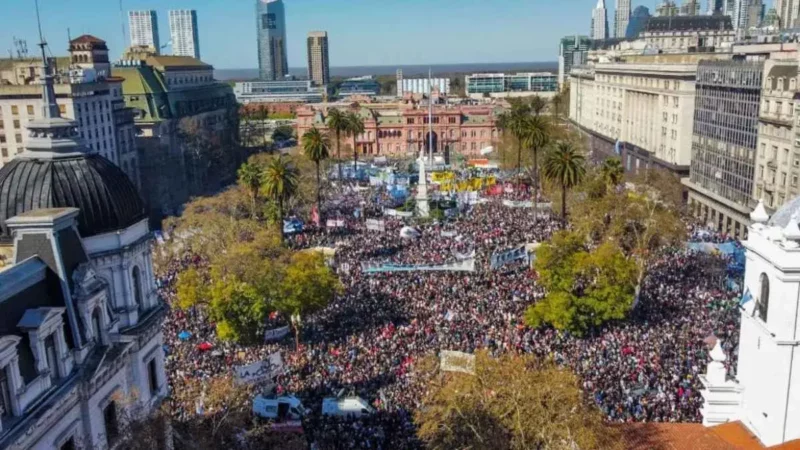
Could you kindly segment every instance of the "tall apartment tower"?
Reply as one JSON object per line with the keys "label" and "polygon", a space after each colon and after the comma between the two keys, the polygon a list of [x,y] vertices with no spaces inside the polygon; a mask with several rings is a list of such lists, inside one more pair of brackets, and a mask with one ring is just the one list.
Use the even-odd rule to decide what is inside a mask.
{"label": "tall apartment tower", "polygon": [[615,27],[614,38],[625,38],[627,29],[631,15],[631,0],[617,0],[615,15]]}
{"label": "tall apartment tower", "polygon": [[189,56],[200,60],[200,49],[198,31],[197,13],[196,10],[169,10],[169,21],[172,44],[172,53],[176,56]]}
{"label": "tall apartment tower", "polygon": [[160,45],[158,28],[157,15],[155,10],[140,10],[136,11],[129,11],[129,20],[130,46],[146,46],[151,47],[157,55],[160,50]]}
{"label": "tall apartment tower", "polygon": [[724,7],[724,0],[708,0],[708,4],[707,15],[718,15],[723,13]]}
{"label": "tall apartment tower", "polygon": [[330,76],[328,37],[327,32],[323,31],[313,31],[308,34],[307,42],[308,58],[308,68],[309,78],[315,84],[320,86],[329,84]]}
{"label": "tall apartment tower", "polygon": [[609,35],[609,29],[606,9],[604,0],[598,0],[597,6],[593,11],[592,15],[591,38],[595,40],[601,40],[608,39]]}
{"label": "tall apartment tower", "polygon": [[789,28],[796,28],[798,25],[798,18],[800,18],[800,0],[776,0],[774,3],[774,7],[778,15],[780,28],[784,29]]}
{"label": "tall apartment tower", "polygon": [[285,8],[282,0],[257,0],[256,5],[259,72],[260,80],[282,80],[288,73],[285,15]]}

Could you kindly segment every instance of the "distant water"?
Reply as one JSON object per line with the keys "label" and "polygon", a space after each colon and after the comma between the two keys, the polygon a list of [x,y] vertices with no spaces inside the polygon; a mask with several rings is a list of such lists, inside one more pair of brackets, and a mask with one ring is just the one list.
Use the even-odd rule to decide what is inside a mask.
{"label": "distant water", "polygon": [[[510,72],[543,71],[556,72],[558,67],[557,62],[516,62],[512,63],[478,63],[435,65],[366,66],[331,67],[331,76],[354,77],[368,75],[395,75],[398,69],[402,69],[404,77],[408,78],[425,75],[426,77],[430,67],[433,74],[471,73],[488,72]],[[258,78],[258,69],[217,69],[214,76],[219,80],[249,80]],[[290,74],[300,78],[307,77],[307,68],[290,68]]]}

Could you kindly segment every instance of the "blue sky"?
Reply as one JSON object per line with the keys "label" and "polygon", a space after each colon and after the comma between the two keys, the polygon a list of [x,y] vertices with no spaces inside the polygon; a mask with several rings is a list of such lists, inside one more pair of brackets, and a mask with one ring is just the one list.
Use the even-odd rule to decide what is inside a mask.
{"label": "blue sky", "polygon": [[[324,30],[329,32],[331,65],[336,66],[553,61],[557,59],[558,38],[570,34],[588,34],[591,12],[597,0],[285,0],[290,67],[304,67],[306,63],[305,36],[310,30]],[[218,68],[252,68],[257,67],[255,17],[255,0],[122,0],[122,9],[157,9],[162,44],[169,40],[167,10],[185,8],[198,10],[202,59]],[[39,0],[46,38],[55,54],[66,54],[68,27],[73,38],[87,32],[108,41],[113,60],[119,57],[128,39],[123,40],[119,0]],[[4,0],[0,19],[0,50],[6,57],[14,36],[27,39],[31,51],[38,40],[33,0]],[[614,0],[607,0],[607,7],[613,8]],[[613,23],[613,11],[609,10],[609,20]]]}

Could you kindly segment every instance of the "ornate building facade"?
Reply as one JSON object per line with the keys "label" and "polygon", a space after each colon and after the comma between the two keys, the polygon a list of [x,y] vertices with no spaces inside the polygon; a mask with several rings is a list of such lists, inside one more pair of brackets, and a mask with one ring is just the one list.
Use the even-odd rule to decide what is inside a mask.
{"label": "ornate building facade", "polygon": [[[354,103],[350,108],[358,114],[364,122],[365,132],[356,137],[356,147],[359,155],[386,156],[416,156],[423,149],[427,152],[432,141],[432,153],[447,158],[452,154],[458,153],[467,156],[478,156],[481,150],[496,144],[500,135],[496,125],[497,116],[502,112],[502,108],[487,106],[435,107],[432,112],[432,140],[429,134],[429,114],[426,108],[409,107],[393,109],[361,107]],[[326,121],[328,108],[308,106],[297,110],[298,137],[311,128],[327,129]],[[342,145],[352,145],[352,139],[343,139]]]}
{"label": "ornate building facade", "polygon": [[132,181],[114,163],[85,147],[76,122],[60,117],[50,71],[45,69],[42,117],[28,122],[28,144],[26,150],[0,170],[0,251],[10,258],[11,265],[0,270],[0,449],[43,449],[112,448],[123,435],[126,421],[152,411],[167,393],[161,326],[167,309],[157,294],[151,260],[151,235],[144,206]]}

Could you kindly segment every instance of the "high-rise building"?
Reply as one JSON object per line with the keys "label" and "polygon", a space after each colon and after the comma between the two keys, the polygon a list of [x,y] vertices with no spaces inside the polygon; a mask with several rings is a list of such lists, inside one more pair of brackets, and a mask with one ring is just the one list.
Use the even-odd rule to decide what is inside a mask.
{"label": "high-rise building", "polygon": [[176,56],[189,56],[200,60],[200,51],[197,16],[196,10],[169,10],[169,21],[172,44],[172,54]]}
{"label": "high-rise building", "polygon": [[582,65],[586,63],[589,48],[591,47],[591,39],[587,36],[579,36],[568,36],[561,39],[559,49],[559,64],[558,81],[560,89],[569,79],[569,75],[573,67]]}
{"label": "high-rise building", "polygon": [[624,37],[627,39],[636,39],[645,28],[650,18],[650,14],[649,9],[645,6],[640,5],[633,11]]}
{"label": "high-rise building", "polygon": [[750,14],[751,6],[754,2],[754,0],[735,0],[732,16],[733,23],[735,30],[746,30],[753,24],[749,24],[751,15]]}
{"label": "high-rise building", "polygon": [[598,0],[596,7],[592,13],[591,34],[591,38],[595,40],[601,40],[608,39],[609,35],[609,29],[606,9],[604,0]]}
{"label": "high-rise building", "polygon": [[660,17],[664,17],[675,16],[679,15],[680,8],[676,6],[675,2],[669,0],[665,0],[657,6],[656,11],[656,16]]}
{"label": "high-rise building", "polygon": [[631,0],[617,0],[615,15],[615,25],[614,38],[622,38],[626,37],[626,32],[631,15]]}
{"label": "high-rise building", "polygon": [[752,199],[762,85],[764,62],[746,61],[701,61],[697,70],[695,110],[691,154],[690,177],[686,183],[689,188],[689,206],[695,215],[718,230],[742,238],[750,221],[749,214],[755,204]]}
{"label": "high-rise building", "polygon": [[329,59],[329,44],[327,32],[323,31],[313,31],[308,34],[307,42],[308,60],[308,69],[309,79],[313,81],[316,85],[326,85],[330,82]]}
{"label": "high-rise building", "polygon": [[724,0],[708,0],[708,4],[707,15],[718,15],[723,13],[724,7]]}
{"label": "high-rise building", "polygon": [[282,0],[257,0],[256,6],[258,46],[259,76],[261,80],[280,80],[286,77],[288,69],[285,16],[285,8]]}
{"label": "high-rise building", "polygon": [[695,16],[700,14],[701,5],[699,0],[684,0],[680,8],[680,15],[687,16]]}
{"label": "high-rise building", "polygon": [[157,54],[160,50],[160,45],[158,28],[157,15],[155,10],[140,10],[136,11],[129,11],[129,22],[130,44],[133,47],[149,47]]}
{"label": "high-rise building", "polygon": [[775,0],[774,7],[777,12],[779,20],[779,25],[782,29],[798,27],[798,18],[800,18],[800,0]]}

